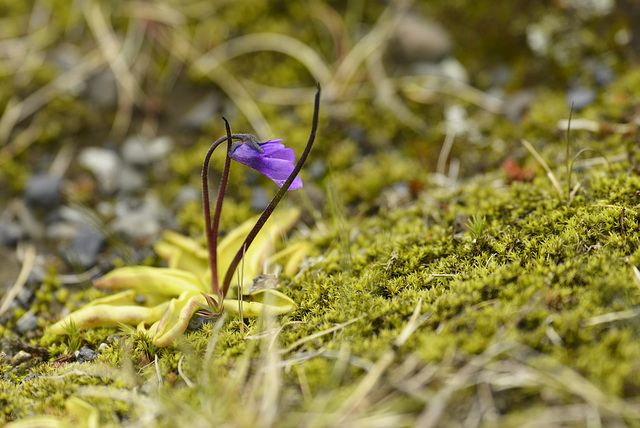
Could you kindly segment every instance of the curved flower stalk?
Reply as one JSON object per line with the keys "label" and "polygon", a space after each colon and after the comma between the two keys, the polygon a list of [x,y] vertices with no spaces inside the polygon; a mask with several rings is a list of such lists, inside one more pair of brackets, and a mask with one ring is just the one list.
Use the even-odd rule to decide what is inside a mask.
{"label": "curved flower stalk", "polygon": [[[205,157],[202,174],[204,210],[207,241],[206,249],[190,238],[171,232],[164,232],[162,240],[155,245],[156,252],[168,261],[169,268],[160,268],[139,266],[119,268],[96,280],[95,287],[124,291],[93,301],[49,327],[46,331],[55,335],[65,334],[70,324],[82,329],[99,326],[137,325],[139,330],[149,330],[155,346],[167,346],[185,331],[192,316],[196,311],[207,317],[217,316],[223,310],[246,317],[256,317],[263,313],[277,315],[296,310],[295,302],[282,293],[270,288],[252,286],[252,279],[258,275],[266,254],[282,231],[290,229],[299,218],[299,210],[289,210],[278,214],[269,220],[275,208],[287,190],[304,186],[298,175],[313,145],[318,122],[320,87],[315,97],[312,131],[307,145],[296,165],[294,152],[276,140],[261,142],[249,134],[232,134],[225,118],[227,135],[214,143]],[[232,159],[262,173],[281,187],[268,206],[260,216],[245,222],[226,236],[218,246],[218,226]],[[227,154],[213,219],[210,210],[208,184],[208,168],[210,158],[216,148],[227,141]],[[307,249],[304,243],[289,247],[274,255],[273,260],[289,259],[285,267],[285,273],[293,274]],[[234,282],[234,274],[241,259],[243,263],[243,283]],[[218,264],[221,260],[228,268],[224,276],[219,275]],[[225,305],[225,296],[236,297]]]}

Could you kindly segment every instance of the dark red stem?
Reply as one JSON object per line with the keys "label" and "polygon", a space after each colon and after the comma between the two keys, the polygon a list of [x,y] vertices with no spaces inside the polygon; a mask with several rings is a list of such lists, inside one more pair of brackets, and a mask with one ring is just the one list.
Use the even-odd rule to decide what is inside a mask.
{"label": "dark red stem", "polygon": [[[240,140],[245,138],[244,134],[231,134],[230,128],[227,120],[223,117],[225,124],[227,135],[215,141],[210,148],[207,153],[204,160],[202,172],[202,181],[203,203],[206,231],[207,245],[209,253],[209,259],[212,277],[211,282],[212,290],[212,294],[220,296],[220,291],[218,278],[217,259],[217,247],[220,217],[230,169],[230,161],[229,152],[233,139]],[[213,153],[218,146],[227,140],[227,151],[224,168],[219,188],[213,220],[211,219],[208,179],[208,172],[210,160]]]}
{"label": "dark red stem", "polygon": [[[222,294],[222,301],[227,293],[229,287],[234,273],[243,256],[244,250],[247,250],[278,204],[303,166],[312,148],[315,138],[317,129],[320,104],[320,97],[321,89],[319,83],[317,86],[318,90],[315,96],[313,120],[312,127],[309,139],[304,151],[299,159],[290,175],[266,208],[246,238],[240,249],[236,254],[227,271],[223,283]],[[239,289],[239,300],[243,290]],[[239,288],[243,285],[239,284]]]}

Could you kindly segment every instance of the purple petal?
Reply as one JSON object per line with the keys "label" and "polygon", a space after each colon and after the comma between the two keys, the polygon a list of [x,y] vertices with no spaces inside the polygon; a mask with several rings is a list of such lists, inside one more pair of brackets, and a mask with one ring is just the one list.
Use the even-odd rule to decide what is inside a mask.
{"label": "purple petal", "polygon": [[[283,140],[274,140],[259,144],[265,153],[260,153],[251,147],[245,144],[241,144],[230,153],[230,157],[236,161],[252,168],[269,178],[281,187],[292,172],[294,168],[295,154],[292,149],[286,147],[279,142]],[[296,176],[288,190],[294,190],[303,187],[302,180]]]}

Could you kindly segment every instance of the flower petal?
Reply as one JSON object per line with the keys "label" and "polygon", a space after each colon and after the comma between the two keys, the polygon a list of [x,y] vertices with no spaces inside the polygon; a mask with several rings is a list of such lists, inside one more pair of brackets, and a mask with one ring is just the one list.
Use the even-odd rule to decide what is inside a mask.
{"label": "flower petal", "polygon": [[[246,144],[240,144],[230,153],[230,157],[236,161],[252,168],[269,178],[281,187],[294,169],[295,155],[292,149],[286,147],[277,140],[274,140],[259,144],[265,153],[259,152],[253,148]],[[303,187],[302,179],[296,177],[289,188],[289,190],[294,190]]]}

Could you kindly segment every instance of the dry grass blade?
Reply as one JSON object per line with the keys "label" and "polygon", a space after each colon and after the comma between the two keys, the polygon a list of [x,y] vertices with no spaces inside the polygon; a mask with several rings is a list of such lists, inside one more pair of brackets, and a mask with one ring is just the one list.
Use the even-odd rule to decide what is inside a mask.
{"label": "dry grass blade", "polygon": [[437,99],[436,94],[450,95],[470,104],[475,105],[493,114],[502,114],[504,103],[502,100],[484,92],[464,82],[440,76],[430,75],[422,75],[420,76],[406,76],[399,79],[398,85],[403,94],[412,101],[424,104],[433,102]]}
{"label": "dry grass blade", "polygon": [[308,104],[308,100],[313,97],[318,88],[313,87],[303,88],[280,88],[263,85],[248,79],[242,79],[242,83],[254,96],[257,101],[275,105],[283,105],[287,106],[292,105],[304,105]]}
{"label": "dry grass blade", "polygon": [[394,348],[388,350],[383,354],[360,382],[354,391],[351,393],[338,413],[342,419],[336,423],[338,425],[345,421],[343,420],[355,412],[365,401],[366,397],[370,394],[373,389],[395,358],[397,348],[403,345],[415,330],[423,323],[426,318],[425,316],[420,317],[422,302],[420,298],[412,315],[400,334],[399,334],[394,342]]}
{"label": "dry grass blade", "polygon": [[365,317],[362,316],[351,320],[322,331],[313,334],[305,337],[298,340],[292,344],[287,348],[281,351],[282,355],[288,353],[302,344],[315,339],[331,333],[341,329],[360,320]]}
{"label": "dry grass blade", "polygon": [[208,385],[211,381],[211,369],[214,352],[219,339],[220,332],[226,321],[227,314],[223,312],[219,319],[215,322],[211,336],[208,341],[202,361],[202,379],[201,384]]}
{"label": "dry grass blade", "polygon": [[[263,363],[258,377],[261,377],[261,399],[259,403],[259,419],[262,426],[267,427],[272,426],[277,419],[278,411],[278,403],[282,388],[282,376],[280,364],[280,354],[275,343],[275,337],[271,337],[267,335],[263,338],[261,347],[263,351],[262,359]],[[268,317],[265,321],[266,330],[271,332],[271,336],[275,336],[274,320]]]}
{"label": "dry grass blade", "polygon": [[446,165],[453,143],[455,139],[455,131],[449,126],[446,133],[444,142],[439,155],[437,165],[436,172],[442,176],[446,176]]}
{"label": "dry grass blade", "polygon": [[[597,409],[585,404],[573,404],[575,405],[553,406],[545,409],[542,415],[520,426],[522,428],[548,426],[567,426],[566,424],[583,422],[588,427],[601,427],[601,417]],[[571,424],[570,426],[575,426]]]}
{"label": "dry grass blade", "polygon": [[368,57],[366,61],[369,73],[376,88],[376,95],[378,104],[393,114],[401,122],[412,129],[419,134],[426,133],[428,128],[425,122],[413,113],[402,101],[398,95],[394,85],[391,79],[386,74],[382,60],[382,49],[376,51]]}
{"label": "dry grass blade", "polygon": [[194,383],[185,375],[182,368],[182,364],[184,359],[184,355],[182,355],[179,360],[178,363],[177,367],[178,371],[180,377],[184,380],[188,387],[193,387]]}
{"label": "dry grass blade", "polygon": [[397,0],[390,3],[388,7],[382,14],[371,31],[365,36],[352,48],[344,59],[340,64],[333,78],[325,89],[325,97],[327,100],[334,101],[345,95],[344,90],[365,60],[383,46],[399,23],[405,11],[410,7],[413,2],[412,0]]}
{"label": "dry grass blade", "polygon": [[424,428],[439,426],[443,414],[445,410],[455,393],[466,387],[474,376],[495,357],[515,347],[515,343],[498,343],[489,347],[481,354],[473,358],[461,369],[446,380],[444,387],[440,388],[436,394],[429,400],[429,404],[419,416],[414,426]]}
{"label": "dry grass blade", "polygon": [[[260,110],[250,93],[240,83],[233,75],[229,73],[222,67],[217,67],[205,75],[229,96],[243,113],[254,129],[259,138],[263,140],[273,137],[272,129]],[[201,73],[200,69],[196,68],[197,72]]]}
{"label": "dry grass blade", "polygon": [[640,309],[630,309],[632,310],[627,310],[612,312],[589,318],[582,321],[582,325],[587,326],[592,326],[609,323],[621,320],[626,320],[634,318],[640,315]]}
{"label": "dry grass blade", "polygon": [[33,93],[21,101],[16,101],[10,102],[6,108],[0,121],[0,144],[6,143],[15,125],[20,121],[31,115],[59,95],[70,90],[100,68],[105,64],[105,60],[100,52],[92,51],[84,57],[78,65],[54,79],[54,80]]}
{"label": "dry grass blade", "polygon": [[632,265],[632,269],[634,274],[634,281],[640,292],[640,270],[634,265]]}
{"label": "dry grass blade", "polygon": [[161,373],[158,360],[158,356],[157,353],[154,357],[154,364],[158,382],[158,383],[161,387],[163,384],[162,374]]}
{"label": "dry grass blade", "polygon": [[331,80],[332,73],[330,69],[315,51],[307,45],[292,37],[283,34],[271,33],[256,33],[235,38],[217,46],[194,61],[193,67],[204,74],[208,74],[223,63],[243,54],[265,51],[274,51],[288,55],[302,63],[313,77],[323,86]]}
{"label": "dry grass blade", "polygon": [[25,250],[22,267],[14,284],[4,297],[0,306],[0,316],[2,316],[9,308],[11,304],[25,284],[34,265],[36,257],[36,250],[34,245],[28,244]]}
{"label": "dry grass blade", "polygon": [[[608,159],[604,153],[599,150],[591,148],[583,148],[574,156],[568,168],[568,177],[567,177],[569,192],[569,205],[573,199],[575,194],[580,187],[578,182],[573,190],[571,190],[571,177],[573,172],[573,168],[576,161],[583,153],[590,152],[594,152],[600,155],[606,162],[610,171],[611,169],[611,165]],[[567,157],[568,159],[568,152]]]}
{"label": "dry grass blade", "polygon": [[[114,31],[110,26],[99,3],[83,3],[82,10],[88,25],[95,37],[99,47],[108,62],[116,80],[118,91],[118,111],[112,129],[118,136],[124,134],[128,128],[133,110],[133,106],[142,94],[139,83],[127,63],[127,52],[120,43]],[[141,40],[139,35],[136,39]],[[129,25],[134,25],[131,21]]]}
{"label": "dry grass blade", "polygon": [[564,195],[561,187],[555,175],[549,166],[531,144],[526,140],[522,138],[521,142],[524,147],[533,155],[536,160],[545,170],[556,191],[557,191],[560,197]]}
{"label": "dry grass blade", "polygon": [[[595,408],[604,410],[614,417],[626,417],[634,419],[640,419],[640,407],[636,404],[628,403],[610,394],[605,393],[595,385],[574,370],[562,364],[553,358],[543,354],[535,353],[531,350],[523,347],[514,356],[525,365],[534,370],[538,382],[548,385],[555,389],[564,390],[580,398],[586,403]],[[532,353],[537,357],[530,358]]]}

